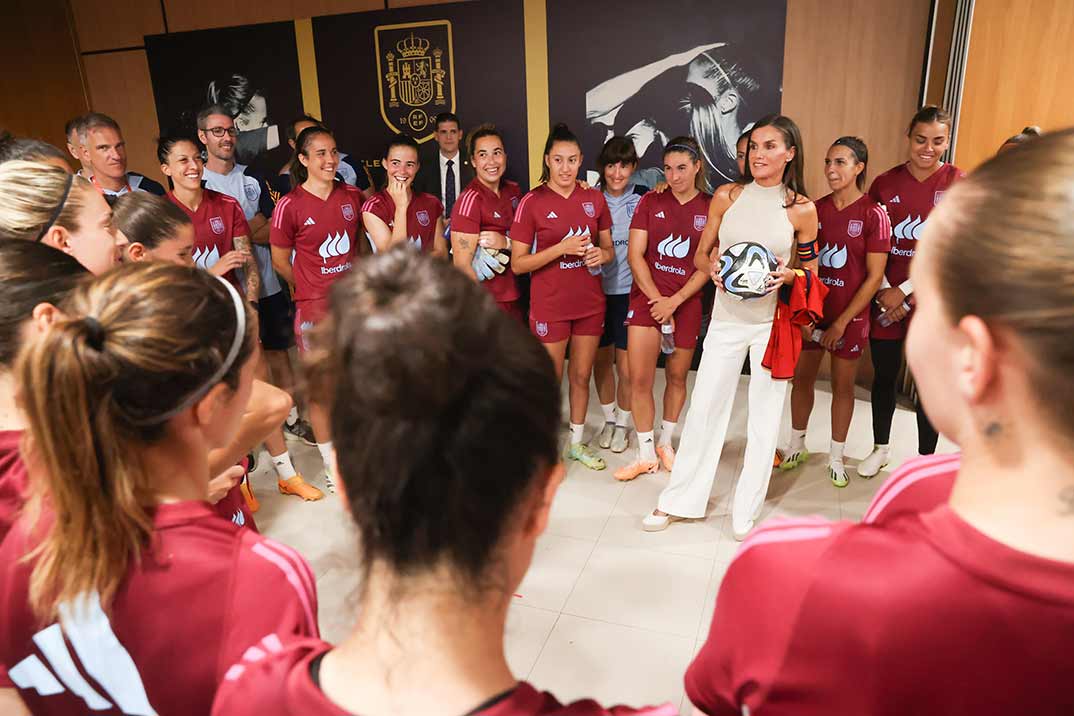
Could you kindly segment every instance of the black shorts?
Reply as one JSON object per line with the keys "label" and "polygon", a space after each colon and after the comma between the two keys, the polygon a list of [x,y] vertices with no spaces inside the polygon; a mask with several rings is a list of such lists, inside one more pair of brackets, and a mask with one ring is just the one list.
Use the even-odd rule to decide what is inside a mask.
{"label": "black shorts", "polygon": [[605,347],[614,344],[618,350],[627,350],[627,328],[625,324],[630,301],[630,294],[606,295],[606,309],[603,334],[600,341],[600,347]]}
{"label": "black shorts", "polygon": [[272,351],[286,351],[294,345],[294,307],[286,287],[274,295],[260,298],[258,302],[259,326],[260,339],[263,350]]}

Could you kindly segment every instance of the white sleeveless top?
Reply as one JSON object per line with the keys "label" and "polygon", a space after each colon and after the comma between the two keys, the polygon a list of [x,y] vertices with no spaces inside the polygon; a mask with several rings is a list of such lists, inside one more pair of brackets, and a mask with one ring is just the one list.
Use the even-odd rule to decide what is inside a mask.
{"label": "white sleeveless top", "polygon": [[[784,205],[787,201],[786,189],[782,184],[771,187],[762,187],[753,182],[745,186],[737,198],[723,215],[718,233],[720,254],[731,246],[744,241],[750,241],[763,245],[785,262],[789,263],[794,242],[794,229]],[[718,290],[712,314],[715,320],[752,324],[771,322],[774,318],[778,298],[776,292],[764,297],[744,300]]]}

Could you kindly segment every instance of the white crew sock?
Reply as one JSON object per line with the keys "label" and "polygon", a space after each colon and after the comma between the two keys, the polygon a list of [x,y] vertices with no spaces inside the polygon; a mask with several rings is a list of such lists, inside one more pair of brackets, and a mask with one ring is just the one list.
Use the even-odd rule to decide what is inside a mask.
{"label": "white crew sock", "polygon": [[652,463],[657,461],[654,443],[654,434],[652,430],[648,432],[637,432],[638,442],[638,449],[639,461]]}
{"label": "white crew sock", "polygon": [[297,407],[293,406],[287,416],[286,421],[286,425],[292,426],[298,421],[299,417],[299,413]]}
{"label": "white crew sock", "polygon": [[837,462],[842,463],[844,458],[845,442],[838,442],[833,440],[830,444],[830,458],[831,462]]}
{"label": "white crew sock", "polygon": [[807,431],[805,430],[798,430],[792,429],[791,434],[791,438],[789,446],[788,455],[791,455],[804,449],[805,445],[804,444]]}
{"label": "white crew sock", "polygon": [[281,480],[287,480],[296,476],[297,474],[288,451],[286,451],[278,456],[270,456],[274,466]]}
{"label": "white crew sock", "polygon": [[620,408],[617,413],[616,425],[624,428],[628,426],[632,416],[631,410],[624,410]]}
{"label": "white crew sock", "polygon": [[663,446],[670,446],[672,442],[673,433],[677,424],[678,423],[665,420],[662,420],[661,428],[661,432],[658,445]]}
{"label": "white crew sock", "polygon": [[318,442],[317,447],[321,455],[324,466],[326,471],[331,472],[334,460],[333,443],[329,441],[322,443]]}
{"label": "white crew sock", "polygon": [[606,423],[614,423],[616,418],[616,406],[615,402],[608,404],[601,404],[602,409]]}
{"label": "white crew sock", "polygon": [[874,451],[883,453],[885,457],[889,454],[889,444],[876,444],[874,447]]}
{"label": "white crew sock", "polygon": [[582,443],[583,439],[584,424],[577,424],[571,423],[570,425],[571,445]]}

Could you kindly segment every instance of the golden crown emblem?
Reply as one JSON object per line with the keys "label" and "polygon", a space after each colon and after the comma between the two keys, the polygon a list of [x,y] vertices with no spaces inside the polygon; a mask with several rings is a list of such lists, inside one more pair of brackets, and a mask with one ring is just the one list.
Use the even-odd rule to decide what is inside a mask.
{"label": "golden crown emblem", "polygon": [[416,37],[412,32],[409,36],[396,43],[396,47],[402,57],[419,57],[425,55],[431,44],[428,40]]}

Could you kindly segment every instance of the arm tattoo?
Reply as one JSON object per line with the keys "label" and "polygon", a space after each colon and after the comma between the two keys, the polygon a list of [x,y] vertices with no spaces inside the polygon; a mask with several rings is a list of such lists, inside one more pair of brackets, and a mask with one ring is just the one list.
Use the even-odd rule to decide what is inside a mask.
{"label": "arm tattoo", "polygon": [[258,301],[261,282],[259,268],[253,255],[253,251],[249,237],[237,237],[235,241],[235,248],[249,253],[250,257],[245,268],[246,274],[246,296],[249,301]]}

